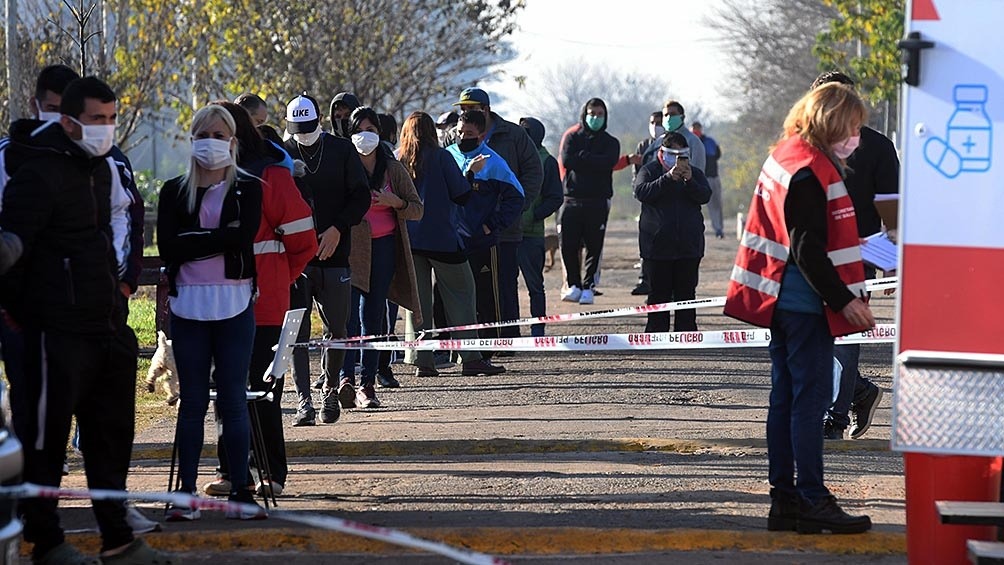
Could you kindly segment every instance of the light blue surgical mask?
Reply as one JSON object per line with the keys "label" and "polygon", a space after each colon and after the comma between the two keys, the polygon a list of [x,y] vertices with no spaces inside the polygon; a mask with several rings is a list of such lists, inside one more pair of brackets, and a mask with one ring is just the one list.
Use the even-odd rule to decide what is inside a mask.
{"label": "light blue surgical mask", "polygon": [[605,116],[586,115],[585,120],[587,127],[592,131],[599,131],[603,126],[605,122]]}

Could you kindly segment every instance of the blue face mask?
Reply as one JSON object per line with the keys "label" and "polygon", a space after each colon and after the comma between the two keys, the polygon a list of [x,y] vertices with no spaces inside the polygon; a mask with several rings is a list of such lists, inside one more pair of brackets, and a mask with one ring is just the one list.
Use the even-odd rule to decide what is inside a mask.
{"label": "blue face mask", "polygon": [[592,131],[599,131],[603,126],[605,122],[605,116],[585,115],[585,122],[588,128]]}
{"label": "blue face mask", "polygon": [[683,124],[683,115],[668,115],[664,117],[663,126],[667,132],[673,132],[679,129]]}

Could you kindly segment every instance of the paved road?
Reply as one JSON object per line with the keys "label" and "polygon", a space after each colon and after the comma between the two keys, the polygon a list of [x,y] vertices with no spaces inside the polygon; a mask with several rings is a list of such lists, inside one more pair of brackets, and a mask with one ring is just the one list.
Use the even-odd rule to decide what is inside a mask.
{"label": "paved road", "polygon": [[[338,424],[285,429],[292,463],[281,509],[311,511],[414,532],[527,563],[709,563],[738,558],[744,563],[902,563],[904,520],[902,459],[888,450],[889,396],[885,399],[865,440],[827,443],[827,482],[849,510],[871,514],[876,533],[842,538],[769,534],[763,530],[768,505],[764,432],[770,366],[764,350],[738,349],[667,353],[521,353],[501,360],[510,370],[496,377],[464,378],[454,368],[435,378],[417,379],[395,365],[404,387],[379,393],[384,409],[346,411]],[[149,537],[152,543],[186,550],[192,562],[237,563],[303,563],[444,563],[448,560],[402,553],[362,540],[312,532],[309,543],[290,539],[290,524],[273,519],[251,525],[229,522],[209,512],[199,524],[169,525],[167,532]],[[639,304],[628,292],[637,277],[632,226],[624,222],[609,229],[600,296],[591,308],[557,301],[560,267],[547,274],[549,312],[571,312]],[[165,488],[174,414],[165,409],[165,419],[137,435],[136,462],[129,487],[135,491],[153,491]],[[736,242],[710,239],[698,297],[723,295]],[[550,326],[551,334],[642,331],[643,318],[619,318]],[[889,391],[892,346],[864,346],[862,371]],[[742,326],[711,310],[698,315],[700,329],[738,328]],[[71,528],[87,528],[91,517],[78,503],[64,513]],[[881,296],[874,307],[879,318],[891,322],[894,300]],[[210,481],[215,463],[207,457],[201,468],[203,481]],[[82,473],[76,469],[66,483],[82,487]],[[93,535],[74,538],[86,546]],[[653,542],[671,539],[670,547]]]}

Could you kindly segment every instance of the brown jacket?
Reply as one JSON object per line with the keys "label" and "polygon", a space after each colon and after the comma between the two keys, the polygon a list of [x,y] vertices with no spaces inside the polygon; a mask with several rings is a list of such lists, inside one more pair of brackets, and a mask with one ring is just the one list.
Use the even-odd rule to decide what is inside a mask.
{"label": "brown jacket", "polygon": [[[395,271],[388,294],[389,300],[417,314],[421,311],[413,260],[406,221],[422,219],[424,207],[411,178],[404,166],[396,160],[388,159],[386,174],[393,193],[409,204],[403,210],[396,210],[397,217]],[[361,222],[351,228],[351,238],[352,244],[349,260],[352,276],[352,285],[364,292],[369,292],[371,255],[371,232],[369,222],[364,218]]]}

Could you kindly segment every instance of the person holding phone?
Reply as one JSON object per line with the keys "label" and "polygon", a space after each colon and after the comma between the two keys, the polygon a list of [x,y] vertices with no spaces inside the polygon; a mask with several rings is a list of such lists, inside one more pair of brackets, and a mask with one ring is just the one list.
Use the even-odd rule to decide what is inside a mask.
{"label": "person holding phone", "polygon": [[[639,223],[639,243],[641,256],[648,266],[651,286],[646,304],[653,304],[694,299],[698,282],[699,266],[705,250],[704,223],[701,207],[711,198],[711,188],[702,170],[690,164],[690,154],[687,139],[679,133],[671,132],[665,135],[656,159],[642,166],[635,178],[633,188],[635,197],[642,205]],[[696,310],[677,310],[673,327],[674,331],[697,331]],[[670,332],[670,312],[655,312],[648,315],[645,332]]]}

